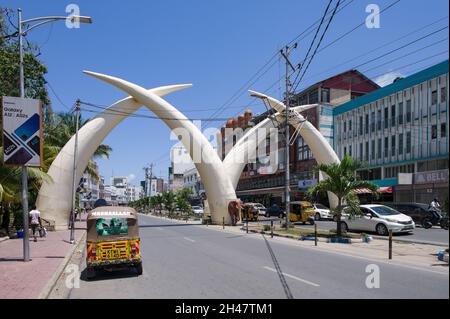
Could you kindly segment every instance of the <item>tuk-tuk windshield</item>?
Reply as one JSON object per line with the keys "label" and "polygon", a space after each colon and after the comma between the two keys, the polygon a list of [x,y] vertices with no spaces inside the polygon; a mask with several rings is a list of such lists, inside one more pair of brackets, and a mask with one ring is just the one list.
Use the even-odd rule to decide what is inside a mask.
{"label": "tuk-tuk windshield", "polygon": [[111,217],[106,217],[104,218],[100,218],[96,220],[96,231],[98,235],[104,237],[108,236],[121,235],[128,235],[128,223],[127,219],[123,218]]}

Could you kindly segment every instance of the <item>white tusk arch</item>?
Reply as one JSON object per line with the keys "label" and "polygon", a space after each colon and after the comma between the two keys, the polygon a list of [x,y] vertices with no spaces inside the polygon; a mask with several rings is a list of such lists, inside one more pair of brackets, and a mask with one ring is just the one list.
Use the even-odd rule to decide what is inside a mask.
{"label": "white tusk arch", "polygon": [[[181,141],[193,160],[204,184],[211,212],[212,221],[215,223],[222,223],[223,217],[227,224],[231,224],[231,218],[228,212],[228,206],[229,202],[236,199],[235,190],[230,181],[224,169],[223,164],[215,150],[206,138],[196,126],[182,113],[169,103],[155,94],[137,85],[118,78],[102,74],[86,71],[83,72],[110,84],[132,96],[138,101],[146,106],[165,122],[165,123],[171,130],[183,128],[188,132],[192,141],[192,147],[190,142],[183,139]],[[199,150],[201,150],[202,157],[199,162],[195,157],[194,153]]]}
{"label": "white tusk arch", "polygon": [[[72,198],[73,161],[75,136],[72,137],[61,150],[50,167],[48,173],[52,178],[53,182],[43,184],[39,192],[36,205],[41,212],[43,218],[50,221],[55,221],[55,229],[67,229],[68,222],[71,208]],[[142,106],[130,96],[115,103],[80,128],[79,133],[77,157],[77,167],[75,180],[79,181],[87,165],[89,160],[107,135],[124,119]],[[190,84],[181,84],[155,88],[147,91],[159,96],[161,96],[193,86]]]}
{"label": "white tusk arch", "polygon": [[[319,164],[323,164],[340,163],[340,160],[329,143],[315,127],[302,116],[298,114],[300,116],[289,116],[290,125],[297,126],[300,122],[304,122],[299,131],[299,133],[303,138],[310,148],[316,160]],[[249,139],[250,136],[256,133],[258,129],[263,128],[267,129],[273,127],[273,122],[269,119],[265,119],[246,133],[229,152],[223,162],[232,182],[234,187],[237,187],[240,176],[246,164],[235,161],[237,154],[244,154],[243,158],[251,158],[255,155],[256,149],[253,144],[256,139]],[[251,95],[266,100],[271,107],[275,109],[278,113],[275,114],[279,121],[285,118],[285,106],[282,102],[264,94],[254,91],[249,91]],[[337,199],[334,194],[328,193],[331,209],[337,207]],[[298,106],[291,109],[294,111],[301,112],[304,106]]]}

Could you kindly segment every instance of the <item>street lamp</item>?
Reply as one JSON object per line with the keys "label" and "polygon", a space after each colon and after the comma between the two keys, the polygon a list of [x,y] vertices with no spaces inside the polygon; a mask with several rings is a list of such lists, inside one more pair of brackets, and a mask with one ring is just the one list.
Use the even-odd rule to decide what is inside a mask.
{"label": "street lamp", "polygon": [[[23,55],[23,37],[31,30],[39,26],[56,21],[68,19],[72,21],[77,21],[81,23],[92,23],[92,18],[85,16],[52,16],[40,17],[24,20],[22,20],[22,9],[18,8],[18,26],[19,48],[19,62],[20,84],[20,97],[25,98],[24,78]],[[28,178],[27,169],[24,165],[22,168],[22,190],[23,212],[23,224],[24,228],[23,247],[24,261],[26,262],[30,260],[29,245],[29,234],[28,211]],[[38,22],[25,30],[22,30],[24,26],[33,22]]]}

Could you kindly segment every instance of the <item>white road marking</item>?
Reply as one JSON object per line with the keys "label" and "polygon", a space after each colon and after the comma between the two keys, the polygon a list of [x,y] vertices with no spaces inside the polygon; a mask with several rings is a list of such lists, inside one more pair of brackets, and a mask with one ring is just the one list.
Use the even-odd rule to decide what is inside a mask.
{"label": "white road marking", "polygon": [[191,242],[195,242],[196,241],[192,239],[187,237],[184,237],[184,239]]}
{"label": "white road marking", "polygon": [[[291,278],[304,283],[311,285],[315,287],[320,287],[320,285],[303,279],[289,274],[283,273],[282,274],[286,277]],[[277,271],[277,270],[266,266],[262,268],[276,273]]]}

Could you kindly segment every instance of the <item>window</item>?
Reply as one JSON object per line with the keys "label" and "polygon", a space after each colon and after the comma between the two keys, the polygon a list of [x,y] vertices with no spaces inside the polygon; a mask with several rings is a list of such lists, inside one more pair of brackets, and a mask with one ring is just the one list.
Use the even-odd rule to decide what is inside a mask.
{"label": "window", "polygon": [[347,123],[344,119],[343,128],[344,134],[346,132],[347,128]]}
{"label": "window", "polygon": [[399,155],[403,155],[403,134],[399,134]]}
{"label": "window", "polygon": [[431,131],[432,139],[436,139],[437,137],[437,125],[432,125]]}
{"label": "window", "polygon": [[350,118],[349,123],[349,131],[352,131],[352,121]]}
{"label": "window", "polygon": [[361,162],[363,159],[363,143],[360,143],[359,146],[359,158]]}
{"label": "window", "polygon": [[406,105],[406,122],[409,123],[411,122],[411,100],[407,100]]}
{"label": "window", "polygon": [[363,135],[363,117],[361,116],[359,116],[359,135]]}
{"label": "window", "polygon": [[369,132],[369,116],[367,113],[365,116],[365,134],[368,134]]}
{"label": "window", "polygon": [[445,103],[447,99],[447,88],[445,87],[441,87],[441,100],[440,98],[441,103]]}
{"label": "window", "polygon": [[375,130],[375,111],[372,111],[371,114],[371,132],[374,132]]}
{"label": "window", "polygon": [[391,137],[391,156],[395,156],[396,154],[396,137],[395,135]]}
{"label": "window", "polygon": [[380,131],[381,129],[382,122],[381,119],[382,114],[381,110],[378,110],[377,113],[377,130]]}
{"label": "window", "polygon": [[388,128],[388,124],[389,126],[388,122],[389,112],[388,107],[385,107],[384,112],[384,127],[385,129]]}
{"label": "window", "polygon": [[385,137],[384,144],[384,156],[387,157],[388,157],[389,143],[389,138],[387,137]]}
{"label": "window", "polygon": [[369,144],[368,140],[365,144],[365,160],[368,161],[369,159]]}
{"label": "window", "polygon": [[349,148],[349,156],[352,156],[352,145],[350,145]]}
{"label": "window", "polygon": [[311,153],[309,147],[301,136],[297,139],[298,151],[298,160],[307,160],[311,158]]}
{"label": "window", "polygon": [[391,126],[395,126],[397,124],[395,123],[396,117],[396,109],[395,105],[392,105],[391,108]]}
{"label": "window", "polygon": [[315,89],[308,93],[309,97],[309,104],[314,104],[318,103],[319,93],[318,94],[318,89]]}
{"label": "window", "polygon": [[375,151],[376,153],[375,146],[375,140],[372,140],[371,143],[371,151],[372,151],[371,155],[371,159],[374,160],[375,160]]}
{"label": "window", "polygon": [[382,155],[382,142],[381,138],[378,139],[378,143],[377,158],[380,159],[381,159]]}
{"label": "window", "polygon": [[445,138],[446,136],[446,123],[441,123],[441,135],[440,133],[441,138]]}
{"label": "window", "polygon": [[432,91],[431,101],[431,105],[436,105],[437,103],[437,90],[433,90],[435,91]]}
{"label": "window", "polygon": [[399,113],[398,111],[399,115],[398,113],[399,119],[399,125],[402,125],[403,123],[403,103],[401,103],[403,102],[399,103]]}
{"label": "window", "polygon": [[344,147],[344,156],[348,155],[347,154],[347,149],[348,148]]}
{"label": "window", "polygon": [[410,153],[411,145],[411,132],[407,132],[406,137],[406,154],[409,154]]}
{"label": "window", "polygon": [[323,103],[329,103],[330,101],[330,89],[326,88],[322,88],[321,91],[322,96],[321,99]]}

